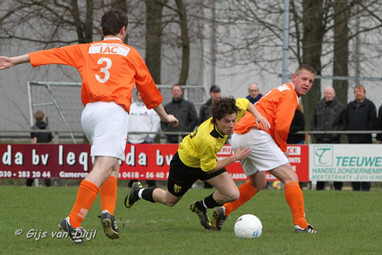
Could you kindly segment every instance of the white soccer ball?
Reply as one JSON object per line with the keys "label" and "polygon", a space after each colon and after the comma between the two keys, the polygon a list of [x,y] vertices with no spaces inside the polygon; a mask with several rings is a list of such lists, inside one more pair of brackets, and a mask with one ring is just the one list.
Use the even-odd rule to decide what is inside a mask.
{"label": "white soccer ball", "polygon": [[242,238],[249,238],[247,239],[257,238],[261,236],[262,232],[262,224],[258,217],[254,215],[250,214],[247,214],[240,216],[237,220],[234,226],[234,231],[237,237]]}

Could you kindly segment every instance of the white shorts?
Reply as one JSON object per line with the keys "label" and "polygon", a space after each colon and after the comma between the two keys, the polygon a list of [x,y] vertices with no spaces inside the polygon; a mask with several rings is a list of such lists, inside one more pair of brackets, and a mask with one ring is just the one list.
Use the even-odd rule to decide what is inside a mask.
{"label": "white shorts", "polygon": [[243,149],[247,147],[251,148],[251,152],[249,156],[241,161],[242,166],[246,175],[248,176],[253,174],[259,171],[268,171],[285,164],[289,162],[286,156],[280,149],[271,136],[266,132],[262,130],[252,128],[248,133],[244,134],[240,134],[234,133],[232,136],[231,143],[234,150],[236,150],[241,145]]}
{"label": "white shorts", "polygon": [[86,104],[81,116],[81,124],[84,132],[91,145],[91,156],[106,156],[115,157],[121,160],[125,160],[125,155],[126,141],[128,129],[128,118],[129,116],[122,106],[118,105],[114,102],[95,102]]}

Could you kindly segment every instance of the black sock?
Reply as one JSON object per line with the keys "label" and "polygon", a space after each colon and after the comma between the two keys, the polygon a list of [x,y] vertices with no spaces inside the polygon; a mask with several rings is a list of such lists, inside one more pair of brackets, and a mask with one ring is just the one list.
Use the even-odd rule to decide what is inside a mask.
{"label": "black sock", "polygon": [[156,187],[148,187],[150,188],[143,189],[141,196],[142,196],[142,199],[149,201],[153,203],[155,203],[155,201],[153,199],[153,192],[155,188],[156,190]]}
{"label": "black sock", "polygon": [[[216,202],[213,198],[213,194],[215,193],[212,193],[212,194],[208,196],[202,200],[202,204],[203,204],[208,208],[213,208],[219,206],[220,206],[220,204]],[[204,200],[204,204],[203,202]]]}
{"label": "black sock", "polygon": [[204,200],[199,200],[201,201],[196,201],[195,204],[195,206],[198,210],[203,212],[206,211],[207,208],[205,207],[204,206],[202,201]]}

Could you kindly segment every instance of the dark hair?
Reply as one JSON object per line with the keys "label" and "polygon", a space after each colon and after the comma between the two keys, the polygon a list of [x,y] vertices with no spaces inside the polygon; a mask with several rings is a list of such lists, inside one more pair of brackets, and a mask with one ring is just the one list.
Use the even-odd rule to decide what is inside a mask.
{"label": "dark hair", "polygon": [[316,70],[312,67],[310,65],[304,64],[302,64],[296,69],[295,74],[298,75],[300,74],[300,71],[305,70],[315,75],[316,75]]}
{"label": "dark hair", "polygon": [[236,104],[236,100],[232,97],[223,97],[213,101],[211,107],[212,122],[216,124],[216,120],[219,120],[223,118],[227,114],[231,114],[235,113],[237,114],[240,110],[240,109]]}
{"label": "dark hair", "polygon": [[108,11],[102,16],[101,21],[102,31],[104,36],[109,35],[117,35],[125,25],[126,29],[128,25],[128,19],[127,15],[122,12],[118,10],[111,10],[109,11]]}
{"label": "dark hair", "polygon": [[221,90],[219,86],[217,85],[212,85],[210,88],[210,93],[213,92],[220,92]]}

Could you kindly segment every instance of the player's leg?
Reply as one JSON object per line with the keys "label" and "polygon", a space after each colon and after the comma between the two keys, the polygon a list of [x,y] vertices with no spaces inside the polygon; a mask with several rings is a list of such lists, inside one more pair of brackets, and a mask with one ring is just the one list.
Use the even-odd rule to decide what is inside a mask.
{"label": "player's leg", "polygon": [[77,193],[77,197],[74,205],[69,215],[70,221],[72,226],[76,228],[81,226],[81,222],[85,219],[87,213],[94,201],[98,193],[100,187],[107,179],[110,175],[113,167],[116,164],[117,160],[116,158],[107,157],[101,156],[103,157],[96,157],[93,169],[86,178],[82,181],[80,185]]}
{"label": "player's leg", "polygon": [[285,194],[286,200],[291,210],[292,214],[293,222],[295,226],[295,231],[298,232],[314,233],[318,233],[318,231],[314,229],[311,225],[309,225],[305,218],[305,214],[304,201],[303,194],[298,182],[297,174],[293,170],[293,169],[289,163],[287,163],[269,171],[273,175],[281,181],[284,185]]}
{"label": "player's leg", "polygon": [[106,157],[96,157],[93,169],[85,179],[81,183],[78,189],[76,200],[68,217],[59,223],[59,227],[63,230],[69,233],[69,236],[74,244],[82,244],[82,235],[78,234],[85,231],[80,227],[82,222],[86,216],[97,195],[99,191],[99,187],[103,184],[111,173],[113,166],[116,164],[117,160],[116,158]]}
{"label": "player's leg", "polygon": [[158,202],[167,206],[172,207],[183,197],[181,196],[176,196],[172,194],[167,190],[164,190],[160,188],[154,187],[143,188],[142,184],[139,182],[134,182],[131,189],[127,195],[125,197],[124,204],[126,208],[131,208],[135,202],[141,199],[154,203]]}
{"label": "player's leg", "polygon": [[114,214],[117,196],[117,185],[119,169],[119,163],[118,160],[114,166],[113,166],[111,174],[107,180],[103,184],[100,189],[100,197],[102,212],[103,213],[99,216],[106,236],[111,239],[115,239],[119,238],[119,231],[118,227],[116,223]]}
{"label": "player's leg", "polygon": [[235,201],[228,203],[224,204],[225,210],[225,215],[227,218],[230,214],[230,213],[234,211],[242,205],[249,200],[255,195],[262,189],[266,186],[267,181],[266,180],[265,172],[262,172],[258,171],[254,174],[249,176],[248,175],[249,181],[246,182],[239,186],[240,198]]}
{"label": "player's leg", "polygon": [[234,201],[239,198],[239,192],[236,183],[235,183],[227,172],[224,172],[208,180],[209,183],[217,189],[217,191],[212,194],[212,198],[215,202],[206,208],[213,208],[220,205],[225,204],[223,203]]}
{"label": "player's leg", "polygon": [[218,190],[212,193],[208,196],[201,200],[193,202],[190,206],[191,211],[197,214],[199,218],[201,225],[206,229],[211,229],[211,224],[209,221],[207,214],[207,209],[216,207],[221,205],[228,201],[232,201],[238,198],[239,194],[238,190],[236,185],[225,169],[223,169],[212,174],[213,176],[209,176],[205,173],[201,173],[200,180],[207,180],[204,178],[209,178],[208,182]]}
{"label": "player's leg", "polygon": [[266,186],[266,180],[265,173],[257,171],[255,174],[248,176],[249,180],[241,185],[240,185],[238,189],[241,196],[236,200],[232,202],[226,203],[214,211],[211,221],[211,226],[212,230],[220,231],[226,219],[230,214],[232,212],[237,209],[242,205],[249,200],[262,189]]}
{"label": "player's leg", "polygon": [[[78,190],[76,201],[68,217],[60,223],[62,229],[69,232],[70,228],[80,228],[82,222],[95,199],[99,191],[99,189],[110,176],[116,164],[118,164],[118,159],[123,160],[125,156],[124,152],[126,145],[125,141],[127,134],[128,113],[122,107],[112,102],[97,102],[93,103],[88,103],[82,113],[81,118],[81,124],[84,132],[91,144],[91,156],[95,157],[94,165],[92,170],[86,178],[82,181]],[[70,236],[73,242],[82,243],[82,238],[77,236],[75,241],[70,234]]]}
{"label": "player's leg", "polygon": [[[239,199],[235,201],[230,203],[226,203],[223,208],[220,209],[220,211],[224,211],[224,216],[228,217],[231,212],[235,210],[247,201],[259,191],[264,188],[266,184],[266,180],[264,172],[258,171],[258,167],[256,165],[257,160],[258,162],[258,157],[262,158],[268,155],[263,155],[268,152],[267,148],[262,150],[262,146],[267,145],[260,130],[252,130],[245,134],[238,134],[234,133],[231,140],[233,148],[235,151],[239,146],[251,148],[251,152],[249,156],[241,160],[241,164],[245,173],[249,177],[249,182],[244,183],[239,187],[240,197]],[[265,138],[268,139],[268,133],[262,132],[265,133]],[[215,215],[219,214],[219,210]]]}
{"label": "player's leg", "polygon": [[161,203],[170,207],[174,206],[182,197],[188,190],[197,179],[197,175],[194,174],[195,168],[190,168],[183,163],[176,152],[170,164],[169,176],[167,182],[167,191],[156,187],[143,188],[140,182],[135,182],[129,192],[126,196],[124,200],[124,204],[126,208],[130,208],[134,203],[140,199],[146,200],[150,202],[157,202]]}

